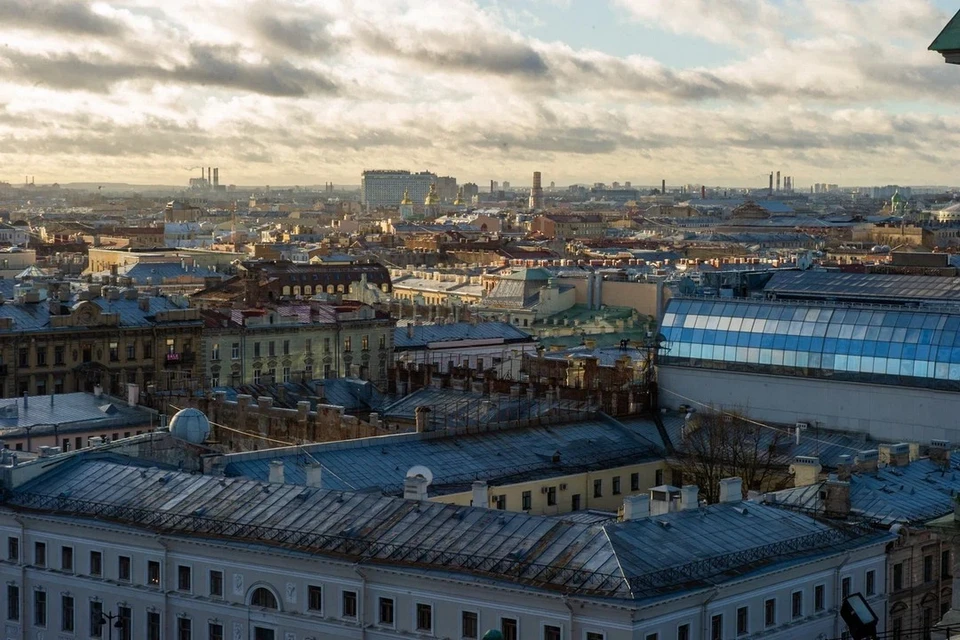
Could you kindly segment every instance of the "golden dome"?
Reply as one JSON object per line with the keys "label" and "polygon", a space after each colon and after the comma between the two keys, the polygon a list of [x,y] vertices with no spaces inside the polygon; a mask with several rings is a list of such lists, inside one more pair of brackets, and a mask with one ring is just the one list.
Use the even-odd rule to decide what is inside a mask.
{"label": "golden dome", "polygon": [[407,189],[404,190],[403,198],[401,202],[401,205],[412,205],[413,203],[409,196],[409,193]]}
{"label": "golden dome", "polygon": [[427,206],[440,205],[440,198],[436,190],[436,184],[432,183],[429,188],[429,190],[424,203]]}
{"label": "golden dome", "polygon": [[464,206],[463,195],[463,186],[459,186],[456,198],[453,203],[454,206]]}

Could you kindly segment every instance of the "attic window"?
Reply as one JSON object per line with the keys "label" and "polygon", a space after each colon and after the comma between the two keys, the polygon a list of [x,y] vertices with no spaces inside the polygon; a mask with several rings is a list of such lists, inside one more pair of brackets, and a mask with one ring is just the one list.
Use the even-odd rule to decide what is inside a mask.
{"label": "attic window", "polygon": [[111,415],[117,413],[118,411],[117,407],[113,403],[109,403],[99,407],[99,409],[102,413]]}

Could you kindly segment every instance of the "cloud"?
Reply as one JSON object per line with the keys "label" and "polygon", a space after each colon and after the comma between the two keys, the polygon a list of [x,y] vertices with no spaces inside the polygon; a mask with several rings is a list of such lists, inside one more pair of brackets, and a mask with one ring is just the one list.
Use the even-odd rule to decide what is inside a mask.
{"label": "cloud", "polygon": [[70,0],[63,2],[52,0],[43,0],[39,2],[32,2],[28,0],[0,0],[0,24],[10,27],[51,32],[62,34],[107,37],[123,36],[124,29],[121,24],[94,12],[88,4],[79,0]]}
{"label": "cloud", "polygon": [[299,54],[324,55],[334,51],[336,40],[328,31],[328,21],[321,16],[295,15],[279,17],[267,8],[253,14],[250,21],[254,30],[267,44]]}

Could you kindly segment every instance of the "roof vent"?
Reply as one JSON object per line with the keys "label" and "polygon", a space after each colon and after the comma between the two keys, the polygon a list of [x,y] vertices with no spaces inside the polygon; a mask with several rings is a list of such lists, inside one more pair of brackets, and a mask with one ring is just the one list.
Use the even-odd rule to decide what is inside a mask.
{"label": "roof vent", "polygon": [[671,524],[669,521],[661,520],[658,521],[658,523],[662,528],[666,529],[670,528]]}

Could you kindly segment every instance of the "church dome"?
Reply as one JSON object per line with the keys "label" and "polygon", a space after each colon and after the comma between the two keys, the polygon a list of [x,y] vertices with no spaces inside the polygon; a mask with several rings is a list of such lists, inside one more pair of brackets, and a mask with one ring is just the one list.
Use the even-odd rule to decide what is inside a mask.
{"label": "church dome", "polygon": [[440,198],[437,192],[435,183],[431,183],[428,193],[425,199],[425,205],[430,206],[440,205]]}
{"label": "church dome", "polygon": [[179,411],[172,418],[169,425],[169,430],[172,435],[177,438],[195,444],[200,444],[207,440],[211,430],[209,421],[203,412],[195,408],[187,408]]}
{"label": "church dome", "polygon": [[402,205],[412,205],[413,203],[409,195],[409,191],[405,188],[401,204]]}

